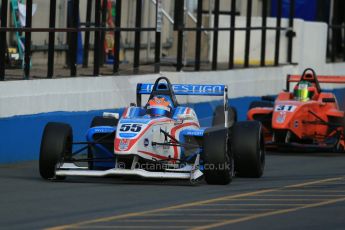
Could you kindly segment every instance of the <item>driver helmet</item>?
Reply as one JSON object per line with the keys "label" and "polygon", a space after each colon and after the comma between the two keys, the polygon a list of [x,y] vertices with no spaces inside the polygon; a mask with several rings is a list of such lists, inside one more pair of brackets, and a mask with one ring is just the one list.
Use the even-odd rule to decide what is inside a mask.
{"label": "driver helmet", "polygon": [[149,100],[146,107],[147,111],[147,115],[148,114],[152,116],[170,116],[172,113],[172,106],[171,102],[166,96],[162,96],[158,95],[159,96],[154,96],[153,98]]}
{"label": "driver helmet", "polygon": [[313,93],[310,86],[311,86],[311,83],[306,81],[301,81],[300,83],[295,86],[294,91],[294,96],[295,100],[301,101],[303,102],[307,101],[311,99],[313,95],[312,95]]}

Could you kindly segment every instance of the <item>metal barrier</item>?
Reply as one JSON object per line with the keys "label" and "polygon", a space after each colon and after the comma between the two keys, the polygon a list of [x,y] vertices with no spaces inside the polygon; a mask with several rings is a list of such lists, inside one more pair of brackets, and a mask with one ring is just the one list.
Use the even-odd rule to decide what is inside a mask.
{"label": "metal barrier", "polygon": [[345,29],[345,25],[339,24],[330,24],[328,25],[327,44],[327,60],[330,62],[340,62],[338,61],[344,62],[345,60],[345,35],[344,33]]}
{"label": "metal barrier", "polygon": [[345,19],[344,14],[345,6],[345,2],[340,0],[335,1],[331,1],[330,6],[330,15],[324,22],[328,23],[327,46],[327,62],[344,62],[345,60]]}
{"label": "metal barrier", "polygon": [[[141,19],[142,5],[142,0],[136,0],[136,12],[135,27],[131,28],[121,27],[122,0],[116,0],[116,11],[115,28],[107,28],[105,23],[106,17],[106,4],[107,0],[97,1],[87,0],[86,23],[78,23],[79,13],[79,0],[72,0],[72,12],[73,16],[67,28],[56,28],[56,0],[50,0],[50,5],[49,28],[32,28],[32,0],[26,0],[26,25],[22,28],[18,28],[8,27],[7,17],[8,7],[8,0],[1,0],[0,54],[0,80],[5,80],[5,68],[6,52],[7,48],[6,33],[15,31],[24,32],[25,36],[24,79],[30,79],[31,47],[31,33],[42,32],[49,33],[48,46],[48,59],[47,78],[52,78],[54,75],[55,32],[64,32],[68,34],[68,49],[67,54],[70,71],[70,76],[77,76],[77,60],[78,32],[85,32],[83,66],[84,67],[88,66],[90,43],[90,32],[94,32],[94,49],[93,76],[98,76],[100,72],[100,67],[103,63],[104,53],[103,49],[105,32],[111,31],[114,33],[115,45],[115,54],[113,66],[113,73],[119,73],[120,55],[120,40],[121,32],[135,32],[135,37],[133,63],[133,73],[138,73],[140,65],[140,49],[141,33],[147,31],[155,32],[154,72],[160,72],[161,34],[162,9],[161,8],[162,0],[156,0],[156,23],[155,27],[142,27]],[[229,54],[228,69],[233,69],[234,65],[235,31],[245,31],[244,68],[249,67],[251,31],[256,30],[262,30],[261,45],[260,65],[265,67],[266,51],[266,30],[276,30],[274,64],[276,66],[283,63],[279,60],[280,48],[280,36],[282,31],[286,31],[286,36],[288,36],[288,57],[285,63],[292,63],[292,46],[294,34],[293,29],[294,7],[294,0],[291,0],[291,9],[288,28],[281,27],[281,18],[282,0],[278,0],[278,14],[275,27],[267,27],[267,18],[268,0],[262,0],[262,27],[251,27],[252,11],[252,4],[253,0],[247,0],[247,4],[246,27],[235,27],[236,13],[236,0],[231,1],[231,6],[229,3],[229,11],[224,11],[220,10],[220,0],[215,0],[213,12],[214,16],[214,25],[210,28],[206,28],[202,27],[203,0],[198,0],[196,24],[196,28],[186,27],[184,23],[184,17],[181,13],[184,9],[185,0],[175,0],[175,29],[178,33],[176,65],[176,70],[179,71],[183,69],[183,40],[184,32],[188,31],[192,31],[196,33],[195,56],[195,63],[194,70],[200,71],[201,41],[201,33],[206,31],[213,32],[214,39],[212,45],[213,49],[211,70],[218,70],[217,49],[218,51],[218,33],[221,31],[229,31],[230,35],[229,44]],[[229,14],[231,20],[229,28],[223,28],[219,27],[219,16],[222,14]],[[91,23],[92,2],[94,2],[95,13],[94,14],[95,22]]]}
{"label": "metal barrier", "polygon": [[[277,11],[278,12],[276,26],[274,27],[267,27],[267,16],[268,0],[262,0],[263,7],[262,8],[262,27],[251,27],[252,11],[252,6],[253,0],[247,0],[246,28],[235,27],[237,11],[236,13],[236,0],[231,1],[230,11],[220,11],[219,7],[220,5],[220,0],[215,0],[213,14],[214,12],[214,24],[212,28],[202,28],[203,0],[198,0],[197,17],[197,28],[190,28],[184,27],[183,20],[179,19],[180,24],[174,28],[178,31],[178,41],[177,64],[176,70],[179,71],[183,68],[182,57],[182,53],[183,31],[196,31],[195,64],[195,69],[196,71],[200,70],[200,59],[201,37],[201,31],[212,31],[214,36],[213,43],[212,66],[212,70],[217,70],[218,32],[221,31],[230,31],[230,42],[228,69],[234,68],[234,63],[235,31],[246,31],[245,39],[244,62],[244,66],[245,68],[249,67],[250,47],[251,31],[256,30],[262,30],[261,45],[261,56],[260,65],[265,67],[266,41],[266,30],[276,30],[275,47],[274,66],[278,66],[280,63],[279,57],[280,51],[280,37],[281,31],[286,31],[286,35],[288,38],[288,54],[286,63],[292,63],[292,52],[293,38],[295,34],[293,30],[293,21],[294,17],[295,1],[291,0],[289,20],[289,27],[285,28],[281,27],[282,11],[282,0],[278,0]],[[219,14],[230,14],[230,28],[219,28]],[[180,0],[175,2],[184,5],[184,0]]]}

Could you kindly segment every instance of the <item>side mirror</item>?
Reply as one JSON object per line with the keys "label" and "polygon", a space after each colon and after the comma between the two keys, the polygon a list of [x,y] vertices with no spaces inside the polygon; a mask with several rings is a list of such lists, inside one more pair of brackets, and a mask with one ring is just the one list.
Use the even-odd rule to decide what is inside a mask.
{"label": "side mirror", "polygon": [[325,103],[335,103],[336,102],[335,98],[322,98],[322,102]]}
{"label": "side mirror", "polygon": [[274,102],[275,101],[275,97],[271,96],[262,96],[261,99],[265,101],[269,101]]}

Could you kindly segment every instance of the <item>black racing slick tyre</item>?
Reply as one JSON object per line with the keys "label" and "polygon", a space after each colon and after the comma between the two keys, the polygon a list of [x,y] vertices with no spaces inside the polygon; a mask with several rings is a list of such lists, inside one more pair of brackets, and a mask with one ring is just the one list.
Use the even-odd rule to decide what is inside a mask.
{"label": "black racing slick tyre", "polygon": [[265,156],[264,141],[261,124],[257,121],[245,121],[236,123],[232,129],[231,148],[234,156],[235,166],[235,172],[237,176],[243,177],[258,178],[262,176],[264,171],[265,163]]}
{"label": "black racing slick tyre", "polygon": [[249,110],[255,108],[260,108],[264,107],[273,108],[274,106],[273,102],[267,101],[255,101],[251,102],[251,103],[249,107]]}
{"label": "black racing slick tyre", "polygon": [[204,171],[205,179],[208,184],[221,185],[225,185],[230,183],[232,179],[234,172],[234,167],[232,154],[228,148],[228,129],[220,126],[216,126],[205,130],[203,145],[203,151]]}
{"label": "black racing slick tyre", "polygon": [[[118,119],[117,119],[113,117],[109,117],[98,116],[94,117],[91,123],[90,128],[96,127],[99,126],[116,126],[118,123]],[[89,145],[88,150],[88,158],[91,159],[94,157],[93,151],[93,147]],[[90,170],[95,168],[94,167],[93,161],[88,161],[88,166]]]}
{"label": "black racing slick tyre", "polygon": [[50,180],[60,180],[66,177],[57,176],[55,174],[58,164],[71,157],[72,150],[73,136],[72,129],[69,124],[61,123],[49,122],[45,127],[43,133],[40,150],[39,165],[39,171],[42,178]]}
{"label": "black racing slick tyre", "polygon": [[[213,114],[212,126],[220,125],[224,125],[225,121],[224,112],[224,106],[217,106]],[[228,113],[229,127],[232,127],[237,121],[237,112],[236,108],[230,106],[228,109]]]}

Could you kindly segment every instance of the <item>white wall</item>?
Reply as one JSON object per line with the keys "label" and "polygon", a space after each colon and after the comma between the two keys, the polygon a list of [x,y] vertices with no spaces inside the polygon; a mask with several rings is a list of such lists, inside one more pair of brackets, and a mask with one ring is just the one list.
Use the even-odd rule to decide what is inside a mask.
{"label": "white wall", "polygon": [[[152,83],[160,75],[139,75],[137,76],[95,77],[86,77],[62,79],[39,80],[23,81],[9,81],[0,83],[0,117],[8,117],[18,115],[33,114],[56,111],[85,111],[103,109],[121,108],[136,100],[135,96],[136,84],[140,82]],[[227,84],[229,87],[229,94],[230,98],[250,96],[258,96],[270,94],[276,94],[285,87],[285,78],[287,74],[297,74],[303,71],[299,66],[286,66],[282,67],[239,69],[231,71],[201,72],[162,73],[166,76],[169,77],[172,83],[209,84]],[[316,68],[320,74],[334,74],[339,75],[344,74],[345,64],[336,64],[334,65],[323,65],[323,67]],[[197,102],[210,100],[210,97],[183,97],[181,103],[188,102]]]}
{"label": "white wall", "polygon": [[[130,102],[135,102],[135,96],[136,84],[140,82],[152,83],[160,75],[144,75],[140,76],[93,77],[91,77],[61,79],[1,82],[0,87],[0,117],[56,111],[83,111],[114,108],[120,108],[129,105]],[[234,97],[265,94],[268,93],[267,83],[274,87],[276,81],[280,81],[280,78],[274,77],[281,75],[281,72],[287,73],[292,71],[292,67],[284,67],[282,68],[269,68],[255,70],[251,69],[243,70],[211,72],[191,73],[165,73],[170,79],[172,83],[219,84],[229,84],[230,97]],[[188,102],[196,102],[209,99],[211,98],[192,97],[188,99]],[[261,73],[255,81],[257,84],[253,84],[253,75],[256,71]],[[182,103],[187,101],[181,101]]]}
{"label": "white wall", "polygon": [[[135,102],[135,96],[136,84],[140,82],[153,82],[160,75],[150,75],[121,76],[107,77],[83,77],[60,79],[51,79],[23,81],[6,81],[0,83],[0,117],[8,117],[18,115],[33,114],[56,111],[84,111],[104,109],[119,108],[129,105],[130,102]],[[230,98],[250,96],[259,96],[269,94],[276,94],[285,87],[286,74],[301,74],[305,67],[312,67],[316,70],[317,74],[326,75],[345,75],[345,63],[331,64],[325,64],[326,38],[326,26],[321,23],[313,23],[296,20],[296,29],[298,36],[294,41],[294,60],[299,64],[285,66],[260,68],[238,69],[227,71],[199,72],[179,72],[163,73],[174,83],[207,84],[227,84],[229,87],[229,94]],[[208,97],[184,97],[181,102],[196,102],[210,100]],[[224,47],[220,47],[219,52],[221,58],[226,50],[224,43]],[[345,87],[342,85],[329,85],[330,88],[339,87]],[[254,35],[252,42],[259,40]],[[252,49],[256,49],[253,44]],[[282,41],[286,38],[282,37]]]}

